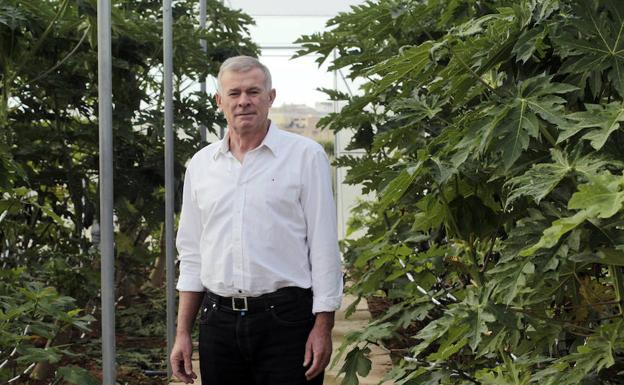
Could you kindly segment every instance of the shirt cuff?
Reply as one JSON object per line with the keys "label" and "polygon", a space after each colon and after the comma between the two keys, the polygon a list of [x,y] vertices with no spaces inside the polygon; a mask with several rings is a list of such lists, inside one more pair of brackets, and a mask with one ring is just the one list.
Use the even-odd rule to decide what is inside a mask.
{"label": "shirt cuff", "polygon": [[315,314],[321,312],[334,312],[340,308],[342,300],[342,295],[338,296],[332,297],[313,297],[313,305],[312,312]]}
{"label": "shirt cuff", "polygon": [[199,292],[205,291],[204,287],[199,276],[197,275],[184,274],[180,274],[176,287],[178,291],[182,291]]}

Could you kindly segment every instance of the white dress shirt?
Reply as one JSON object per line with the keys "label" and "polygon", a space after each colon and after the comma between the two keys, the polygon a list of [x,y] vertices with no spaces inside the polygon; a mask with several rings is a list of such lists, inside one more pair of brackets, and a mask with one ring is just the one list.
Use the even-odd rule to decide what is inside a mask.
{"label": "white dress shirt", "polygon": [[186,170],[182,208],[177,236],[177,245],[180,263],[180,274],[177,286],[178,291],[202,291],[206,289],[223,296],[256,296],[289,286],[313,289],[313,312],[334,311],[340,307],[342,295],[342,272],[337,240],[336,211],[333,199],[329,163],[323,148],[312,140],[279,129],[272,123],[261,145],[246,154],[242,165],[229,150],[228,136],[206,147],[193,156]]}

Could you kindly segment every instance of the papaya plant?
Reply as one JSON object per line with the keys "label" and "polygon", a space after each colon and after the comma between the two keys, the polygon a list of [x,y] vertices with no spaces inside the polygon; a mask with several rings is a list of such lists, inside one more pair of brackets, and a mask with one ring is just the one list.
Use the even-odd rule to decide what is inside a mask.
{"label": "papaya plant", "polygon": [[354,384],[370,370],[369,344],[377,344],[389,349],[395,365],[385,379],[398,384],[559,384],[624,384],[624,232],[624,131],[620,125],[624,118],[624,3],[613,0],[378,0],[355,6],[327,22],[330,31],[301,37],[299,55],[316,54],[319,62],[330,61],[329,70],[343,69],[362,85],[355,95],[326,90],[330,98],[345,104],[339,112],[330,114],[319,123],[335,131],[350,129],[354,132],[349,148],[364,150],[364,156],[342,156],[335,164],[348,169],[346,182],[362,186],[362,191],[377,197],[359,205],[351,221],[351,231],[362,230],[364,234],[344,241],[344,254],[353,295],[386,305],[365,329],[349,333],[338,355],[346,354],[343,384]]}

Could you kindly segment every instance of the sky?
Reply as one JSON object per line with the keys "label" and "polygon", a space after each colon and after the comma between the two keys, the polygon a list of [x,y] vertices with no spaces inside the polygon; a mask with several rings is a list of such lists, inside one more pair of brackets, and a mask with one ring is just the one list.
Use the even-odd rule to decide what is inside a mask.
{"label": "sky", "polygon": [[243,9],[248,13],[254,15],[280,15],[327,16],[331,17],[339,12],[349,10],[351,5],[362,3],[365,1],[331,0],[299,1],[287,0],[225,0],[225,4],[233,8]]}
{"label": "sky", "polygon": [[[263,49],[260,59],[272,71],[273,85],[277,92],[276,106],[284,104],[306,104],[313,107],[315,103],[328,100],[323,93],[316,91],[318,87],[330,88],[334,86],[334,73],[328,73],[325,65],[319,68],[314,56],[307,56],[302,58],[290,59],[296,51],[296,46],[294,42],[299,36],[323,31],[327,20],[341,12],[348,11],[351,5],[363,3],[363,0],[322,0],[308,1],[264,0],[225,0],[225,4],[236,9],[241,9],[255,19],[257,25],[250,28],[251,38]],[[340,79],[339,89],[344,90],[344,84]]]}

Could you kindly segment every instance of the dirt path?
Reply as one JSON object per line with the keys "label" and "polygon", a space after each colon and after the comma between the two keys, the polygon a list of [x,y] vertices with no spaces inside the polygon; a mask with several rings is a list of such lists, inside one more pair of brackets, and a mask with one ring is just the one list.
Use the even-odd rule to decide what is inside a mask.
{"label": "dirt path", "polygon": [[[352,330],[361,329],[366,325],[370,317],[365,300],[361,301],[353,315],[347,319],[344,318],[344,310],[349,304],[353,302],[354,298],[346,296],[343,301],[343,307],[336,314],[336,321],[333,333],[333,337],[334,353],[341,344],[345,334]],[[371,354],[372,364],[371,373],[366,377],[360,379],[360,384],[365,385],[374,385],[379,383],[385,374],[392,367],[387,353],[381,349],[373,346]],[[338,362],[333,369],[327,371],[324,383],[326,385],[339,385],[343,377],[336,378],[337,374],[342,366],[342,362]],[[199,364],[196,352],[194,356],[193,368],[199,375]],[[180,382],[171,382],[170,385],[178,385],[183,384]],[[201,380],[197,379],[194,384],[201,384]]]}

